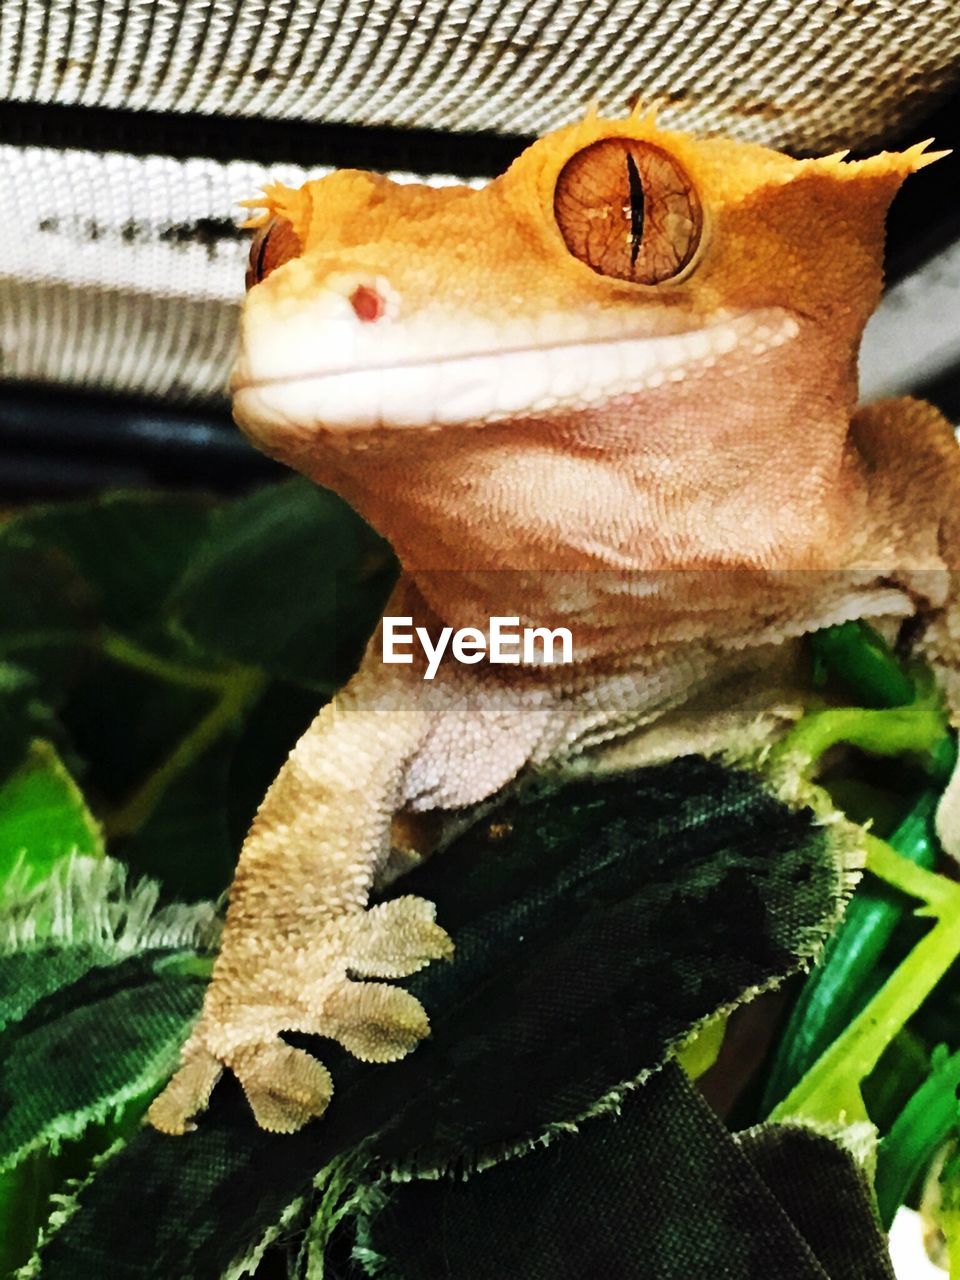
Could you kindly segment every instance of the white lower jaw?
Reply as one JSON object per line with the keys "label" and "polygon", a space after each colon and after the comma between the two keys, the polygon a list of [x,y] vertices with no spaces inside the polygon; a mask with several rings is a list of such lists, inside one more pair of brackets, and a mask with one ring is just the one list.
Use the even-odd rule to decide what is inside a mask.
{"label": "white lower jaw", "polygon": [[451,426],[584,408],[620,395],[634,394],[686,379],[737,350],[754,356],[792,340],[800,329],[794,317],[780,309],[746,314],[694,331],[657,338],[634,338],[576,343],[319,374],[302,378],[235,386],[234,411],[239,422],[256,434],[286,427],[346,430]]}

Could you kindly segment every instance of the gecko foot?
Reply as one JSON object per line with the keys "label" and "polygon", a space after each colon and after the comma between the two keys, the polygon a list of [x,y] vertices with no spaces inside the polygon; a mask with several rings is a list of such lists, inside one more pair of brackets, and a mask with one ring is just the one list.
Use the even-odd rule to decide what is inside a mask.
{"label": "gecko foot", "polygon": [[429,1031],[429,1019],[420,1002],[406,990],[368,978],[401,978],[417,972],[432,960],[449,957],[454,949],[448,935],[436,924],[433,904],[407,895],[363,911],[341,915],[303,936],[276,943],[265,936],[255,945],[231,946],[230,921],[200,1020],[183,1051],[181,1066],[147,1113],[151,1123],[165,1133],[182,1133],[192,1127],[191,1118],[204,1108],[224,1066],[235,1072],[260,1127],[275,1132],[294,1132],[326,1109],[334,1089],[328,1070],[310,1054],[281,1040],[281,1031],[297,1031],[334,1038],[353,1055],[367,1062],[389,1062],[405,1056]]}

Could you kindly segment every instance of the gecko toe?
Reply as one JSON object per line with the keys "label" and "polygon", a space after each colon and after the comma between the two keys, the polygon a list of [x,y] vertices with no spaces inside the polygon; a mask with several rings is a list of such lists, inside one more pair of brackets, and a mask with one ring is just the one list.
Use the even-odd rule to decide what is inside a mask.
{"label": "gecko toe", "polygon": [[327,1069],[308,1053],[278,1041],[241,1046],[232,1052],[229,1064],[239,1080],[259,1126],[268,1131],[280,1133],[296,1132],[312,1119],[324,1114],[333,1092],[333,1081]]}
{"label": "gecko toe", "polygon": [[407,895],[378,905],[350,920],[349,935],[344,941],[348,970],[360,977],[398,978],[408,976],[418,971],[434,960],[449,958],[454,950],[450,936],[435,922],[435,906],[423,898]]}
{"label": "gecko toe", "polygon": [[381,983],[347,981],[328,1001],[325,1011],[325,1031],[356,1057],[366,1062],[390,1062],[401,1058],[411,1051],[430,1031],[429,1019],[420,1001],[406,990]]}
{"label": "gecko toe", "polygon": [[180,1135],[194,1128],[192,1118],[206,1108],[213,1089],[222,1072],[222,1064],[195,1036],[184,1048],[180,1067],[163,1090],[154,1100],[147,1112],[148,1121],[161,1132],[173,1135]]}

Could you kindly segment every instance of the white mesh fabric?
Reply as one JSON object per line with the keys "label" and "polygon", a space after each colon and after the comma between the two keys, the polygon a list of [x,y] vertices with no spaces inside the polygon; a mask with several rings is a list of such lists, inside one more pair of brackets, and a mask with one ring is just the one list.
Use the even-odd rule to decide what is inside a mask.
{"label": "white mesh fabric", "polygon": [[614,112],[638,99],[663,107],[665,123],[725,132],[816,151],[873,142],[917,114],[935,93],[957,80],[957,8],[954,0],[438,0],[20,0],[4,0],[0,9],[0,98],[37,102],[392,125],[539,133],[572,119],[594,98]]}
{"label": "white mesh fabric", "polygon": [[[172,112],[243,115],[455,130],[484,129],[538,133],[576,117],[593,97],[610,113],[625,109],[638,98],[661,107],[662,123],[734,134],[809,152],[872,144],[894,135],[960,78],[956,0],[577,0],[107,0],[0,0],[0,99]],[[8,233],[0,266],[0,377],[76,385],[190,401],[222,398],[230,363],[246,246],[231,228],[241,216],[234,202],[257,191],[267,176],[296,184],[309,175],[293,166],[0,145],[0,203]]]}
{"label": "white mesh fabric", "polygon": [[[236,202],[256,193],[268,178],[296,186],[329,170],[284,164],[269,168],[243,160],[223,164],[209,160],[0,145],[0,197],[7,227],[15,227],[0,272],[0,376],[9,380],[67,384],[190,402],[222,399],[233,354],[248,249],[247,236],[237,229],[247,214]],[[426,175],[436,185],[456,180],[444,175]],[[391,172],[393,180],[410,181],[414,174]]]}
{"label": "white mesh fabric", "polygon": [[[244,163],[224,165],[201,159],[181,162],[171,158],[0,146],[0,183],[7,227],[17,227],[0,283],[0,349],[3,378],[76,385],[190,401],[221,397],[233,350],[246,247],[240,234],[230,235],[231,226],[243,217],[235,201],[256,191],[265,177],[262,168]],[[298,184],[307,176],[288,166],[278,176]],[[198,241],[190,233],[208,225],[215,230]]]}

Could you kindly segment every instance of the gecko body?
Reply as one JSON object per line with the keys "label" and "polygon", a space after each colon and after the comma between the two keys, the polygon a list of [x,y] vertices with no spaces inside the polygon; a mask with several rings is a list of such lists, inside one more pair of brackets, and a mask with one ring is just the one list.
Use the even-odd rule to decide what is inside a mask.
{"label": "gecko body", "polygon": [[406,1054],[428,1031],[427,1013],[396,981],[452,951],[430,903],[407,895],[367,910],[369,891],[393,871],[419,815],[479,805],[534,768],[593,768],[611,744],[655,732],[690,715],[706,741],[716,717],[776,702],[803,634],[854,617],[890,626],[921,614],[924,647],[952,701],[958,625],[951,608],[960,531],[960,469],[951,428],[928,406],[905,400],[856,409],[856,355],[863,326],[879,298],[885,211],[904,177],[934,158],[920,146],[851,163],[840,156],[800,161],[756,145],[662,131],[649,115],[609,121],[593,116],[534,143],[503,176],[481,190],[397,185],[372,174],[344,170],[298,189],[268,188],[255,234],[233,391],[235,418],[259,447],[342,495],[394,544],[404,571],[386,611],[437,634],[445,627],[488,629],[491,616],[516,618],[519,626],[570,629],[572,663],[444,663],[426,683],[423,659],[384,665],[378,632],[356,675],[302,737],[265,799],[241,850],[220,957],[180,1069],[149,1113],[161,1130],[183,1132],[226,1067],[238,1076],[261,1126],[291,1132],[326,1109],[334,1083],[318,1059],[280,1038],[286,1030],[330,1036],[363,1059],[386,1062]]}

